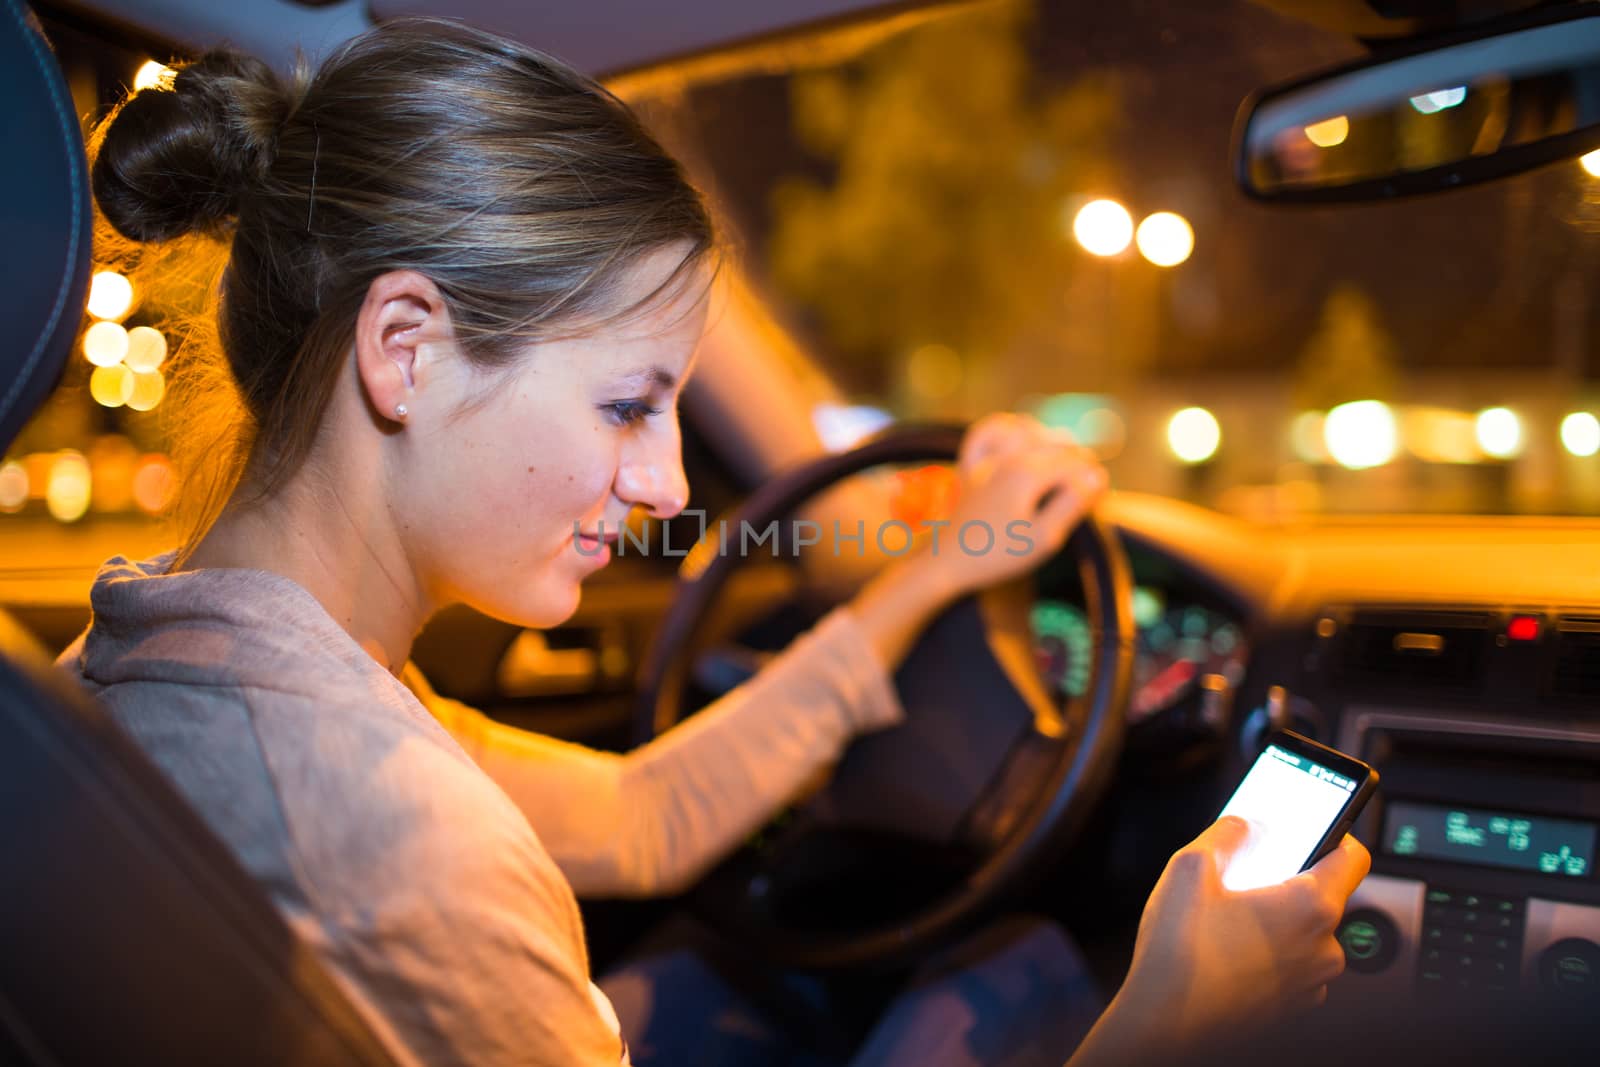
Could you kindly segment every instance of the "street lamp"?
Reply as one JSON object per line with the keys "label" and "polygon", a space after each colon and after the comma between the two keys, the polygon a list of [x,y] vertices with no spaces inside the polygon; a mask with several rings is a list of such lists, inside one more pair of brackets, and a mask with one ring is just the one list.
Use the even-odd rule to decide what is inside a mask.
{"label": "street lamp", "polygon": [[1090,253],[1100,257],[1110,257],[1122,253],[1134,239],[1134,228],[1131,215],[1123,205],[1112,199],[1098,199],[1087,204],[1074,216],[1073,233],[1080,246]]}
{"label": "street lamp", "polygon": [[1191,226],[1182,216],[1173,212],[1157,212],[1146,217],[1140,224],[1136,233],[1137,247],[1146,260],[1159,267],[1172,267],[1182,263],[1190,257],[1194,247],[1194,234]]}

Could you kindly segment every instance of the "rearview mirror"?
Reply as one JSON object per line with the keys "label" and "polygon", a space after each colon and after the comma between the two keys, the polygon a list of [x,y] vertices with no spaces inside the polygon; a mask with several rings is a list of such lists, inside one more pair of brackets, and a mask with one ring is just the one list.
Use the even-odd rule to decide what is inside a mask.
{"label": "rearview mirror", "polygon": [[1246,193],[1258,199],[1278,201],[1370,200],[1458,187],[1525,170],[1600,147],[1600,12],[1565,10],[1561,15],[1413,48],[1403,54],[1388,54],[1266,91],[1245,102],[1237,132],[1237,177]]}

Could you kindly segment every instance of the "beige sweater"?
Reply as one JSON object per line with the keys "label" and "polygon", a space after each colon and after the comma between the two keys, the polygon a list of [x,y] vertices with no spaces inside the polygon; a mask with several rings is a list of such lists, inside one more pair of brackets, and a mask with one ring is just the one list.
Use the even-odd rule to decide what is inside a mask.
{"label": "beige sweater", "polygon": [[426,1064],[614,1065],[627,1058],[609,1006],[591,982],[575,894],[646,895],[685,887],[836,759],[854,733],[894,724],[902,714],[887,678],[847,610],[837,610],[747,684],[649,745],[625,755],[606,754],[506,727],[432,693],[413,666],[399,680],[373,661],[303,588],[283,577],[258,571],[208,570],[168,574],[170,555],[140,564],[114,558],[102,568],[92,589],[92,626],[61,656],[171,778],[264,886],[300,936],[325,959],[378,1031]]}

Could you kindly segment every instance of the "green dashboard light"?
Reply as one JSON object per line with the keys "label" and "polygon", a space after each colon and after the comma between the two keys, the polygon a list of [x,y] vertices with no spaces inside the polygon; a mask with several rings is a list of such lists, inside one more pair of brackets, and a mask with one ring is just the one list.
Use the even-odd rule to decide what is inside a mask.
{"label": "green dashboard light", "polygon": [[1555,966],[1560,980],[1564,983],[1587,983],[1592,977],[1592,970],[1588,961],[1575,955],[1569,955],[1558,960]]}
{"label": "green dashboard light", "polygon": [[1357,920],[1347,924],[1341,934],[1340,939],[1347,954],[1354,959],[1363,960],[1372,958],[1381,950],[1382,944],[1381,934],[1375,924],[1364,920]]}

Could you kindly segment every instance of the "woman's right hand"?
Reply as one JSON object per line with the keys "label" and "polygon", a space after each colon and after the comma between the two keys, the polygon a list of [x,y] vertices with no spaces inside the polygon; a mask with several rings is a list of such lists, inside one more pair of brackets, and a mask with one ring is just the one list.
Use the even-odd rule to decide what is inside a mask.
{"label": "woman's right hand", "polygon": [[1207,1038],[1271,1024],[1285,1015],[1323,1001],[1329,983],[1343,971],[1344,955],[1334,935],[1348,899],[1370,869],[1370,853],[1352,837],[1346,836],[1337,849],[1309,870],[1278,885],[1246,891],[1229,891],[1221,880],[1228,861],[1248,844],[1253,828],[1240,818],[1228,817],[1218,821],[1172,857],[1147,902],[1141,921],[1128,978],[1073,1064],[1114,1061],[1188,1047]]}

